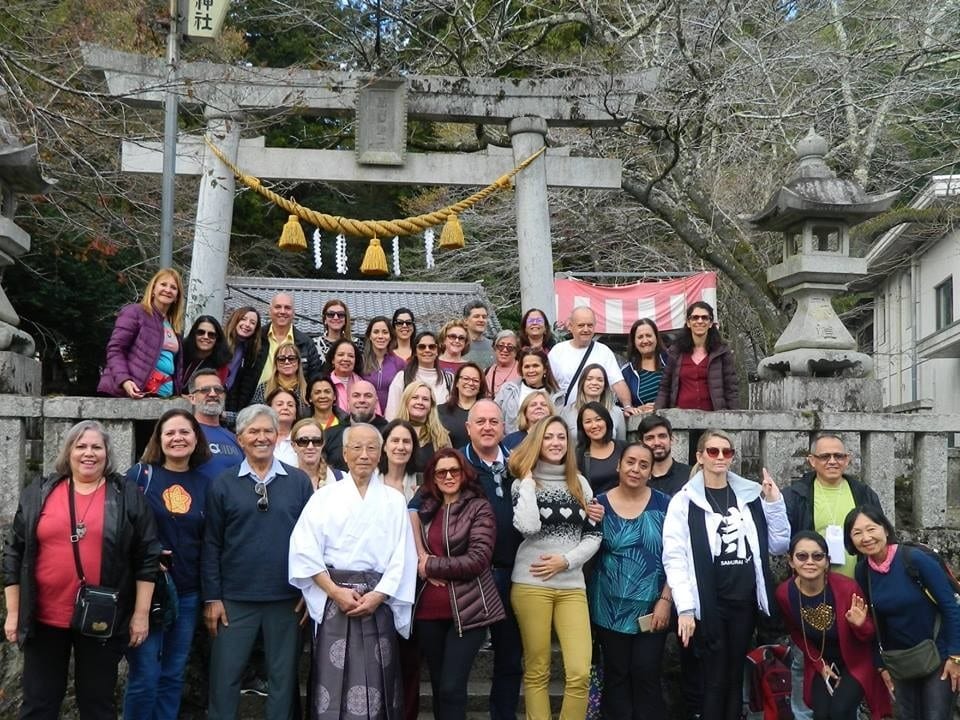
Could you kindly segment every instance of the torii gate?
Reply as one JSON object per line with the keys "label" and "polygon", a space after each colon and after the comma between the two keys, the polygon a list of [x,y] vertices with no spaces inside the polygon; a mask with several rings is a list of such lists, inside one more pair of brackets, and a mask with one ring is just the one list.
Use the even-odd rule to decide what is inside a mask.
{"label": "torii gate", "polygon": [[[548,127],[593,127],[614,125],[630,114],[640,93],[650,92],[658,75],[654,69],[639,75],[596,78],[529,80],[411,75],[386,82],[400,89],[405,113],[414,118],[446,122],[506,124],[513,152],[491,148],[485,153],[406,153],[404,127],[399,128],[401,147],[393,156],[370,165],[354,151],[266,148],[263,139],[239,140],[243,115],[275,114],[284,108],[315,115],[352,115],[363,93],[380,82],[369,74],[247,67],[206,63],[182,63],[177,72],[183,87],[179,103],[203,107],[207,122],[206,137],[247,173],[266,179],[397,184],[484,186],[544,146]],[[553,270],[547,186],[618,190],[621,186],[621,162],[616,159],[570,157],[568,149],[550,149],[515,178],[518,250],[522,307],[541,307],[554,320]],[[188,314],[222,316],[235,188],[234,175],[207,148],[200,137],[183,135],[178,142],[176,173],[201,176],[188,293]],[[162,107],[166,67],[162,60],[86,44],[83,51],[86,66],[104,73],[110,95],[123,102],[142,107]],[[122,170],[131,172],[161,173],[163,143],[124,141],[122,148]]]}

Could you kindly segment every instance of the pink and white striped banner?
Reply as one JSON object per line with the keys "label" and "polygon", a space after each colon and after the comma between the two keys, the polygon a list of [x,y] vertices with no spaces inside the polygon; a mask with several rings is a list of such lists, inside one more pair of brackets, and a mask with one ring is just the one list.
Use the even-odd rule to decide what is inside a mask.
{"label": "pink and white striped banner", "polygon": [[555,307],[557,320],[564,326],[573,308],[580,306],[590,307],[597,316],[597,333],[627,333],[635,320],[642,318],[652,318],[660,330],[673,330],[683,327],[687,305],[700,300],[707,302],[716,309],[717,301],[717,277],[715,272],[704,272],[680,278],[658,282],[644,282],[627,285],[607,286],[598,285],[575,279],[555,279]]}

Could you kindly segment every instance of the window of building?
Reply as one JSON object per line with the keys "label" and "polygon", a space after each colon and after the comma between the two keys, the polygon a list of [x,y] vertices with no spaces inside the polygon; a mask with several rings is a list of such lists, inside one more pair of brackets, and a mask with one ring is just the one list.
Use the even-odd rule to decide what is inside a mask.
{"label": "window of building", "polygon": [[939,330],[949,325],[953,322],[953,288],[952,275],[943,282],[935,287],[936,317],[936,329]]}

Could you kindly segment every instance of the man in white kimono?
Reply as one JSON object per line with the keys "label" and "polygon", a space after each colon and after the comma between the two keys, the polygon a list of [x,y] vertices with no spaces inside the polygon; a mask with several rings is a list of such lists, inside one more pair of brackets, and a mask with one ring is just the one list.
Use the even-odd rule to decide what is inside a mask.
{"label": "man in white kimono", "polygon": [[289,581],[302,591],[314,626],[310,687],[310,717],[315,720],[332,720],[357,716],[374,720],[400,720],[402,697],[396,633],[409,637],[417,569],[417,556],[405,499],[400,492],[383,484],[375,472],[382,448],[382,439],[375,427],[362,423],[349,426],[343,434],[343,454],[350,473],[339,482],[320,487],[304,508],[290,538]]}

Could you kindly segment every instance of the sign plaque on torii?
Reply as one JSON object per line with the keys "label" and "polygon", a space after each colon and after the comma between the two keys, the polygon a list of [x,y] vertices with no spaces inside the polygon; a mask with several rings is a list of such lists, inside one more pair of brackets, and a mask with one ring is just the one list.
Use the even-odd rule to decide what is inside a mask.
{"label": "sign plaque on torii", "polygon": [[[593,78],[533,80],[423,76],[383,79],[357,73],[245,67],[207,63],[185,63],[179,68],[180,104],[203,108],[207,119],[206,137],[247,173],[265,179],[396,184],[484,186],[544,146],[548,127],[590,127],[615,125],[631,114],[639,94],[651,91],[657,75],[655,69],[640,75]],[[547,186],[619,190],[622,181],[620,160],[570,156],[566,149],[550,149],[515,178],[519,270],[522,308],[539,307],[554,315],[553,276]],[[188,294],[188,314],[222,316],[235,184],[233,174],[207,150],[199,136],[180,136],[176,161],[177,174],[201,175]],[[239,140],[243,116],[274,114],[285,108],[306,114],[350,116],[368,99],[375,127],[367,127],[368,113],[362,112],[355,151],[266,148],[262,138]],[[121,101],[135,106],[159,107],[163,100],[165,71],[162,60],[90,45],[84,47],[85,65],[104,74],[109,93]],[[494,148],[475,153],[406,153],[406,116],[432,121],[507,125],[512,151]],[[162,168],[162,143],[125,141],[122,150],[123,171],[159,174]],[[398,107],[396,97],[402,92],[406,100]]]}

